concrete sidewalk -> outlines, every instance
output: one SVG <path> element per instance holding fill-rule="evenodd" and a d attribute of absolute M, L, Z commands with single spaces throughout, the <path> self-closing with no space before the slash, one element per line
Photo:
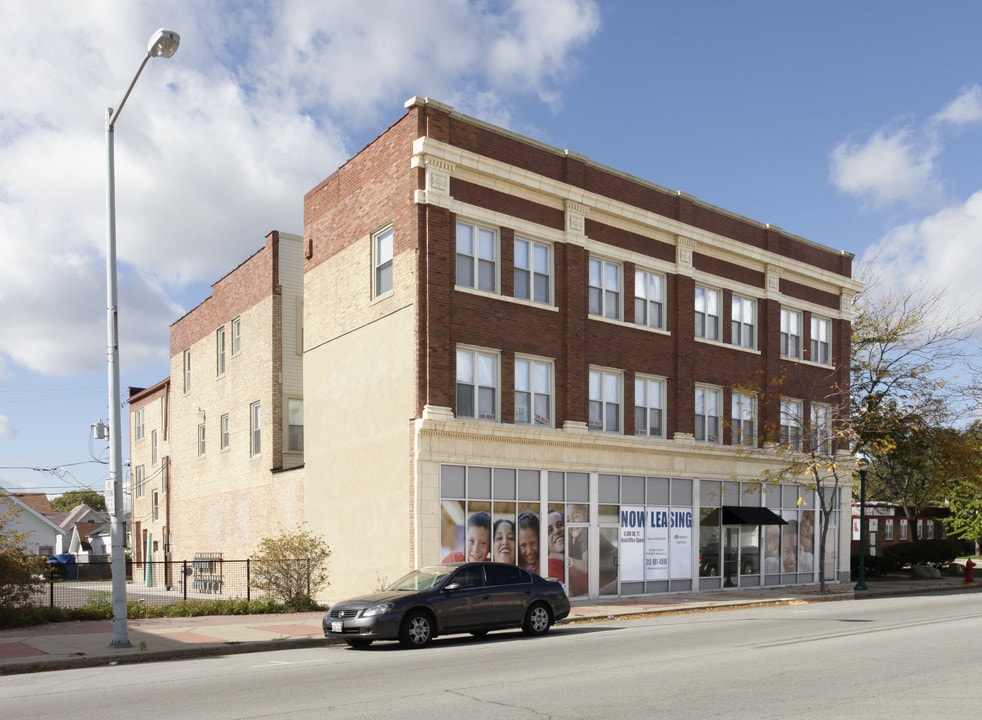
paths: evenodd
<path fill-rule="evenodd" d="M 321 626 L 323 612 L 293 614 L 145 619 L 128 621 L 129 648 L 112 648 L 112 620 L 62 623 L 0 631 L 0 675 L 143 662 L 324 645 L 335 642 L 324 637 Z M 560 624 L 603 621 L 641 615 L 690 613 L 745 607 L 843 600 L 945 591 L 982 591 L 982 583 L 966 583 L 962 578 L 942 577 L 930 579 L 908 579 L 870 580 L 868 593 L 855 593 L 853 583 L 830 585 L 828 594 L 821 595 L 815 585 L 768 588 L 736 588 L 604 601 L 575 601 L 571 615 Z"/>

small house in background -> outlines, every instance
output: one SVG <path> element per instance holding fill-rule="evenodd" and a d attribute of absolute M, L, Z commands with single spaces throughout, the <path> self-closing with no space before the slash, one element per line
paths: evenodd
<path fill-rule="evenodd" d="M 870 557 L 880 555 L 889 546 L 914 541 L 915 534 L 903 505 L 887 502 L 875 501 L 866 503 L 867 533 L 867 546 Z M 947 537 L 944 520 L 949 514 L 948 508 L 940 507 L 928 507 L 920 509 L 916 518 L 916 540 L 930 540 L 943 539 Z M 858 554 L 861 537 L 861 505 L 855 502 L 852 506 L 852 548 L 854 554 Z"/>
<path fill-rule="evenodd" d="M 42 493 L 10 493 L 0 487 L 0 503 L 4 500 L 19 511 L 9 525 L 10 529 L 16 532 L 24 532 L 27 536 L 27 547 L 29 552 L 47 556 L 53 554 L 61 536 L 61 527 L 50 516 L 52 510 L 46 495 Z M 7 512 L 7 507 L 0 505 L 0 513 Z"/>

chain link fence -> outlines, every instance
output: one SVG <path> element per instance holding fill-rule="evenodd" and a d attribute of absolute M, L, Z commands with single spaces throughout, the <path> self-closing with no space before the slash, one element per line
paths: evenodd
<path fill-rule="evenodd" d="M 226 560 L 216 557 L 198 557 L 192 560 L 160 562 L 126 561 L 126 588 L 127 600 L 156 605 L 166 605 L 189 600 L 257 600 L 267 598 L 267 594 L 252 585 L 253 560 Z M 71 572 L 61 568 L 52 568 L 45 578 L 35 599 L 35 604 L 61 608 L 77 608 L 105 602 L 111 597 L 112 587 L 111 562 L 86 562 L 75 565 Z M 299 572 L 309 568 L 309 560 L 299 559 L 292 562 L 300 564 Z"/>

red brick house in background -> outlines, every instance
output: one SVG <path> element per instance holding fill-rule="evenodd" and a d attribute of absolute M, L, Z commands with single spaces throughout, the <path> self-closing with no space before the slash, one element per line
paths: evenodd
<path fill-rule="evenodd" d="M 915 535 L 903 506 L 889 502 L 874 501 L 866 503 L 867 527 L 867 542 L 868 554 L 872 556 L 880 555 L 889 546 L 914 541 Z M 920 540 L 931 540 L 948 538 L 943 519 L 949 516 L 949 509 L 942 507 L 926 507 L 921 509 L 916 519 L 916 537 Z M 852 552 L 858 556 L 860 546 L 861 534 L 860 528 L 861 510 L 859 503 L 854 503 L 852 507 Z"/>

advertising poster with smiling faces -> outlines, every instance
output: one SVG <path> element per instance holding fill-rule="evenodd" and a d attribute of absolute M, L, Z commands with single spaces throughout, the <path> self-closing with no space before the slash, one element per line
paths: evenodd
<path fill-rule="evenodd" d="M 442 504 L 442 520 L 441 541 L 443 562 L 483 561 L 488 560 L 516 565 L 547 578 L 564 581 L 565 545 L 565 519 L 560 506 L 547 512 L 546 524 L 540 521 L 537 503 L 502 503 L 472 502 L 445 500 Z"/>

